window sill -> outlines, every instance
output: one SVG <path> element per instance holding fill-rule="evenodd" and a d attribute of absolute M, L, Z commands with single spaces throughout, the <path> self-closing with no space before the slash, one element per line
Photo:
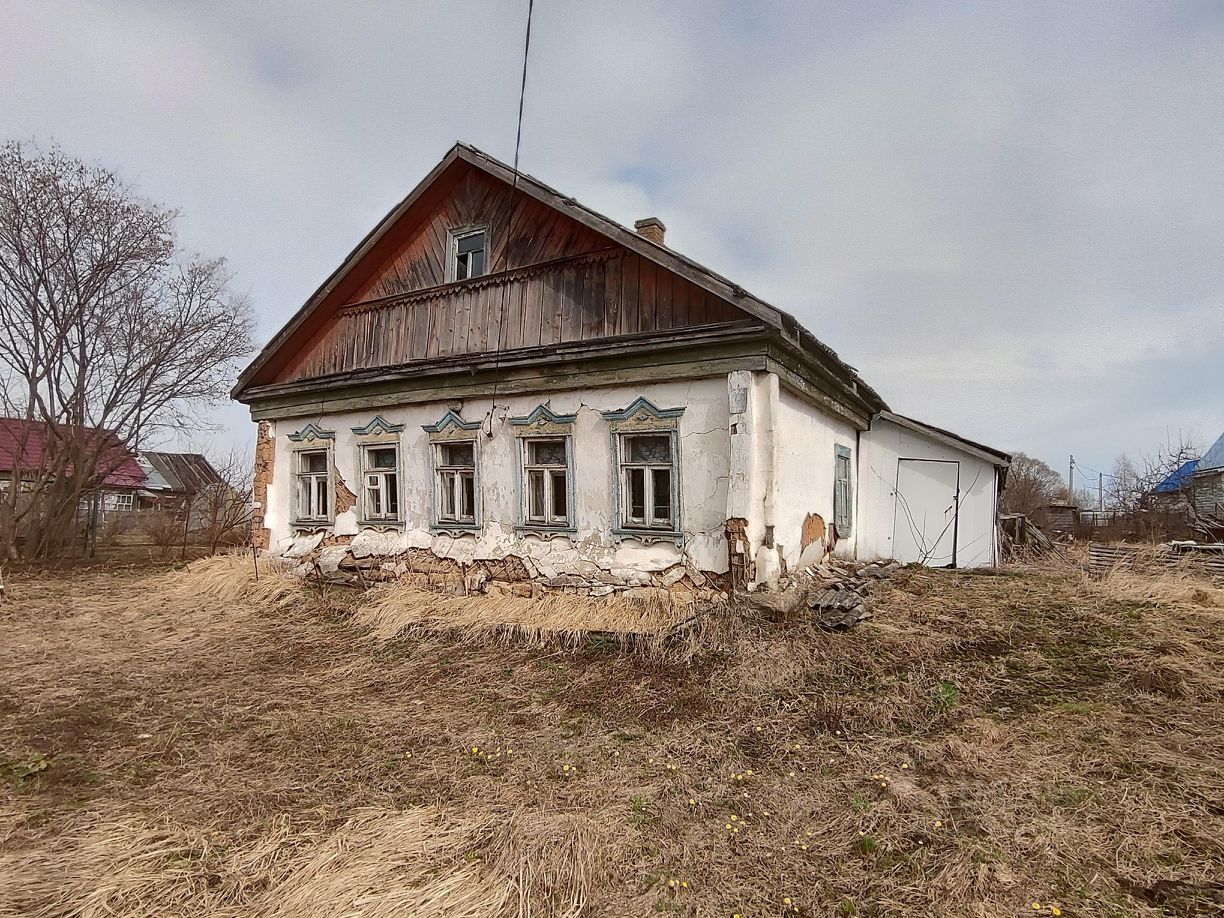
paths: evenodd
<path fill-rule="evenodd" d="M 553 527 L 525 524 L 515 526 L 516 535 L 521 536 L 533 535 L 546 539 L 557 537 L 574 537 L 577 533 L 576 527 Z"/>
<path fill-rule="evenodd" d="M 402 530 L 406 527 L 404 521 L 394 520 L 358 520 L 358 527 L 364 529 L 387 530 Z"/>
<path fill-rule="evenodd" d="M 334 520 L 296 520 L 291 523 L 291 528 L 297 531 L 306 531 L 313 532 L 330 529 L 334 524 Z"/>
<path fill-rule="evenodd" d="M 618 540 L 634 539 L 648 545 L 658 542 L 670 542 L 682 547 L 684 540 L 684 533 L 679 531 L 618 528 L 612 530 L 613 536 Z"/>
<path fill-rule="evenodd" d="M 435 534 L 444 535 L 467 535 L 476 533 L 481 530 L 481 525 L 473 523 L 469 524 L 465 523 L 435 523 L 430 526 L 430 531 Z"/>

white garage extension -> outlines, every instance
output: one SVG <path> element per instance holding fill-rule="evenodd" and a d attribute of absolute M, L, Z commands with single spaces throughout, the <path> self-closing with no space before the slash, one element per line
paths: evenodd
<path fill-rule="evenodd" d="M 1011 458 L 1004 453 L 887 410 L 874 417 L 869 430 L 860 434 L 858 558 L 888 558 L 935 567 L 990 567 L 999 561 L 996 521 L 999 496 Z"/>

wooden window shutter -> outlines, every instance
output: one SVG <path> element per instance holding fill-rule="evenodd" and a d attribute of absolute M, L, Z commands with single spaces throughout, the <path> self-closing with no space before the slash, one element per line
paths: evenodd
<path fill-rule="evenodd" d="M 844 537 L 851 534 L 853 498 L 851 479 L 851 454 L 848 448 L 837 445 L 835 452 L 834 520 L 838 536 Z"/>

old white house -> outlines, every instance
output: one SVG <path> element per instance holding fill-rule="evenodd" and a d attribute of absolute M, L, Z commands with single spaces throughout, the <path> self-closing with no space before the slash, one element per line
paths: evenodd
<path fill-rule="evenodd" d="M 500 579 L 546 581 L 603 590 L 644 584 L 750 586 L 823 556 L 891 557 L 940 565 L 984 565 L 996 560 L 995 508 L 1008 456 L 895 414 L 849 365 L 788 315 L 667 247 L 659 220 L 642 220 L 633 232 L 470 147 L 458 144 L 409 196 L 383 219 L 242 374 L 234 393 L 258 420 L 256 533 L 262 547 L 315 563 L 383 576 L 481 569 Z"/>

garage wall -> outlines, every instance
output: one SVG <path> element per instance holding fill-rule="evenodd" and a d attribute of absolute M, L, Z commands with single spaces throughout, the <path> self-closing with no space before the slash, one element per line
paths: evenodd
<path fill-rule="evenodd" d="M 858 558 L 866 560 L 892 557 L 896 499 L 895 491 L 899 458 L 959 461 L 961 497 L 958 525 L 957 563 L 959 567 L 993 566 L 997 560 L 996 511 L 996 468 L 993 464 L 908 428 L 882 418 L 872 421 L 871 429 L 859 435 L 858 540 Z"/>

